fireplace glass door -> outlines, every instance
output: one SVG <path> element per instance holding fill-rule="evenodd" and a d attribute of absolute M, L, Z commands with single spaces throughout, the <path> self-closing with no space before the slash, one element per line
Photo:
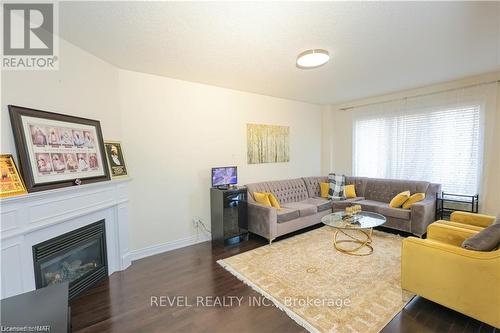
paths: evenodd
<path fill-rule="evenodd" d="M 36 287 L 41 288 L 54 284 L 65 282 L 69 283 L 70 300 L 80 293 L 89 288 L 108 275 L 105 235 L 105 222 L 102 220 L 54 238 L 34 246 L 33 251 Z"/>
<path fill-rule="evenodd" d="M 42 287 L 57 283 L 66 282 L 72 282 L 82 277 L 103 265 L 100 240 L 98 239 L 94 239 L 56 256 L 49 260 L 45 261 L 40 264 L 42 283 Z"/>

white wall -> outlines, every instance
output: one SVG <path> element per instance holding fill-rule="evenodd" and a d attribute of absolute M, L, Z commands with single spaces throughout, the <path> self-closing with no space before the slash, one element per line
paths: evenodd
<path fill-rule="evenodd" d="M 1 121 L 1 152 L 16 154 L 7 109 L 8 103 L 101 120 L 104 138 L 122 140 L 132 178 L 130 196 L 130 214 L 131 248 L 135 250 L 176 240 L 191 238 L 197 233 L 192 224 L 192 217 L 199 217 L 209 226 L 209 202 L 210 168 L 214 166 L 238 165 L 240 183 L 324 174 L 332 170 L 350 174 L 352 165 L 352 119 L 350 111 L 338 111 L 342 107 L 418 93 L 435 91 L 498 77 L 498 73 L 378 97 L 341 105 L 325 107 L 171 79 L 152 75 L 120 70 L 61 39 L 60 46 L 60 67 L 59 71 L 37 72 L 30 71 L 2 72 Z M 290 163 L 247 165 L 246 160 L 246 123 L 262 123 L 291 126 L 291 159 Z M 497 213 L 500 206 L 500 90 L 496 120 L 490 126 L 486 153 L 487 159 L 483 181 L 485 193 L 482 197 L 483 212 Z"/>
<path fill-rule="evenodd" d="M 120 70 L 71 44 L 61 39 L 59 71 L 23 71 L 1 72 L 1 152 L 16 155 L 7 105 L 12 104 L 100 120 L 104 138 L 123 141 L 127 161 L 133 180 L 130 184 L 130 234 L 132 250 L 197 236 L 191 220 L 198 216 L 210 227 L 209 201 L 210 169 L 215 166 L 235 165 L 239 167 L 239 183 L 314 175 L 320 175 L 321 143 L 321 110 L 320 106 L 186 82 L 155 76 Z M 246 126 L 248 122 L 286 125 L 291 127 L 291 159 L 290 163 L 250 165 L 246 163 Z"/>
<path fill-rule="evenodd" d="M 1 124 L 0 149 L 1 153 L 10 153 L 16 156 L 14 143 L 7 106 L 11 104 L 60 113 L 100 120 L 104 138 L 121 138 L 121 133 L 118 94 L 118 71 L 115 67 L 61 39 L 60 38 L 59 71 L 2 71 L 1 104 Z"/>
<path fill-rule="evenodd" d="M 320 174 L 321 144 L 321 106 L 314 105 L 171 79 L 152 75 L 120 70 L 119 74 L 124 147 L 129 168 L 134 180 L 131 184 L 130 220 L 131 224 L 132 247 L 138 249 L 151 245 L 188 237 L 195 234 L 192 222 L 193 217 L 198 216 L 209 226 L 210 217 L 209 202 L 210 172 L 213 166 L 238 165 L 239 184 L 259 181 L 281 179 Z M 260 123 L 290 126 L 291 161 L 287 163 L 248 165 L 246 161 L 246 123 Z"/>
<path fill-rule="evenodd" d="M 327 107 L 323 108 L 323 132 L 330 132 L 329 136 L 323 135 L 322 152 L 322 173 L 325 174 L 332 171 L 348 174 L 352 174 L 352 133 L 353 110 L 340 110 L 344 108 L 390 100 L 403 97 L 442 91 L 479 83 L 500 80 L 500 72 L 493 72 L 450 82 L 378 96 Z M 485 127 L 484 148 L 484 156 L 480 198 L 480 212 L 494 214 L 500 213 L 500 84 L 499 84 L 497 97 L 496 110 L 488 110 L 488 122 Z"/>

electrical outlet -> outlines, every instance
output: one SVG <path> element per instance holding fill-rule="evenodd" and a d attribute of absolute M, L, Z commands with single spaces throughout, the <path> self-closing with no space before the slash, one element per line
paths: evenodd
<path fill-rule="evenodd" d="M 198 217 L 194 217 L 192 220 L 193 226 L 196 228 L 198 228 L 199 224 L 199 220 L 200 221 Z"/>

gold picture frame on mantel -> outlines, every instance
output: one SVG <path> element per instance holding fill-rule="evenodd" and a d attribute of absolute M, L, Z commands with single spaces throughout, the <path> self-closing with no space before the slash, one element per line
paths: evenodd
<path fill-rule="evenodd" d="M 105 140 L 104 144 L 105 148 L 105 152 L 108 162 L 110 174 L 112 179 L 128 177 L 128 172 L 125 160 L 124 155 L 120 141 Z"/>
<path fill-rule="evenodd" d="M 25 185 L 20 175 L 13 159 L 12 155 L 8 154 L 0 154 L 0 198 L 12 197 L 28 193 L 27 192 Z"/>

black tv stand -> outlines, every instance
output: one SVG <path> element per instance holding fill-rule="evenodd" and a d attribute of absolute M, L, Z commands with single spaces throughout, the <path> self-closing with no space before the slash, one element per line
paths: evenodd
<path fill-rule="evenodd" d="M 248 238 L 247 208 L 247 191 L 246 187 L 242 187 L 221 189 L 218 187 L 210 189 L 211 207 L 211 231 L 212 241 L 218 243 L 226 245 L 237 243 Z"/>

